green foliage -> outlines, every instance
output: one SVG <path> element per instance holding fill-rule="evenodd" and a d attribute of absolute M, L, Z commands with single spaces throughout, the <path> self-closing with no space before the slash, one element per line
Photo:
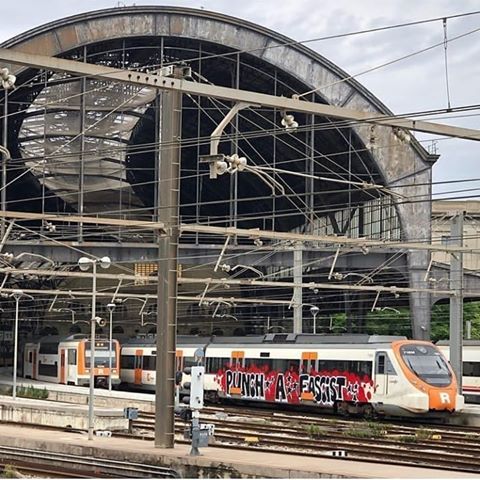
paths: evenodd
<path fill-rule="evenodd" d="M 450 309 L 449 304 L 441 304 L 443 305 L 435 304 L 432 310 L 432 318 L 431 322 L 432 328 L 432 341 L 443 340 L 449 338 L 449 314 Z M 463 309 L 464 323 L 464 331 L 466 331 L 465 322 L 470 321 L 471 323 L 471 339 L 480 339 L 480 302 L 466 302 Z"/>
<path fill-rule="evenodd" d="M 411 326 L 410 313 L 407 308 L 399 308 L 394 310 L 386 309 L 367 313 L 366 324 L 367 333 L 371 335 L 401 335 L 411 337 Z"/>
<path fill-rule="evenodd" d="M 417 438 L 415 435 L 403 435 L 396 437 L 398 441 L 406 443 L 416 443 L 418 439 Z"/>
<path fill-rule="evenodd" d="M 17 387 L 17 396 L 20 397 L 26 398 L 43 399 L 47 399 L 48 397 L 48 392 L 45 387 L 42 389 L 36 388 L 32 385 L 31 385 L 27 387 Z"/>
<path fill-rule="evenodd" d="M 420 428 L 415 431 L 415 437 L 420 440 L 427 440 L 431 439 L 433 432 L 427 429 L 423 428 Z"/>
<path fill-rule="evenodd" d="M 325 429 L 321 427 L 318 425 L 312 424 L 310 424 L 305 427 L 305 429 L 310 438 L 319 438 L 321 435 L 326 433 Z"/>
<path fill-rule="evenodd" d="M 5 465 L 4 469 L 2 473 L 0 473 L 0 478 L 20 478 L 19 474 L 18 473 L 12 465 L 7 465 L 9 464 Z"/>
<path fill-rule="evenodd" d="M 360 426 L 352 425 L 344 432 L 346 436 L 358 438 L 383 438 L 387 433 L 384 426 L 380 424 L 373 422 L 366 422 L 365 424 Z"/>
<path fill-rule="evenodd" d="M 344 313 L 336 313 L 331 316 L 330 323 L 330 329 L 331 333 L 343 333 L 346 329 L 346 323 L 347 315 Z"/>

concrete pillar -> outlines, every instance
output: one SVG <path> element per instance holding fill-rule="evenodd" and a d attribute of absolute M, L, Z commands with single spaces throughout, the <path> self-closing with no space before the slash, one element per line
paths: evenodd
<path fill-rule="evenodd" d="M 462 389 L 463 366 L 462 361 L 463 335 L 463 254 L 459 252 L 451 255 L 450 266 L 450 289 L 456 294 L 450 297 L 450 362 L 457 378 L 460 393 Z M 464 212 L 459 212 L 452 218 L 450 244 L 457 246 L 463 246 L 463 234 Z"/>
<path fill-rule="evenodd" d="M 431 297 L 430 293 L 416 291 L 409 294 L 409 299 L 412 330 L 412 338 L 422 340 L 429 340 L 431 332 Z M 425 289 L 427 286 L 424 279 L 426 270 L 429 262 L 429 256 L 428 252 L 418 251 L 410 251 L 407 256 L 407 262 L 409 278 L 409 287 L 413 289 Z"/>

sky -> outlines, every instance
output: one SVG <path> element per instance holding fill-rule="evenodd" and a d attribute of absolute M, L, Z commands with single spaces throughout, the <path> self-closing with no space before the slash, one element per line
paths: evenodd
<path fill-rule="evenodd" d="M 356 76 L 358 80 L 396 114 L 446 108 L 450 102 L 451 108 L 479 104 L 480 52 L 480 14 L 446 20 L 447 39 L 453 39 L 447 43 L 448 96 L 446 86 L 444 36 L 444 26 L 441 20 L 425 24 L 357 35 L 339 39 L 307 42 L 307 46 L 330 60 L 351 75 L 356 75 L 376 67 L 373 71 Z M 299 41 L 309 40 L 339 34 L 472 12 L 480 9 L 479 0 L 392 0 L 381 2 L 377 0 L 295 0 L 244 0 L 237 2 L 229 0 L 141 1 L 136 2 L 99 0 L 19 0 L 0 3 L 0 42 L 40 25 L 72 15 L 99 9 L 137 5 L 169 5 L 202 9 L 222 13 L 255 23 Z M 433 182 L 461 179 L 480 178 L 480 142 L 416 134 L 426 148 L 441 155 L 433 169 Z M 480 182 L 469 182 L 434 186 L 435 198 L 474 196 L 480 196 Z M 442 116 L 428 120 L 477 129 L 480 123 L 475 111 L 456 114 L 456 118 Z M 439 46 L 388 65 L 384 64 L 435 45 Z M 458 39 L 454 37 L 472 32 Z M 465 192 L 457 192 L 464 189 L 473 189 Z"/>

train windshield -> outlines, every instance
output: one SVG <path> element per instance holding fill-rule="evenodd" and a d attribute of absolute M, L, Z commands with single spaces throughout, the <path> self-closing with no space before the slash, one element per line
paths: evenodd
<path fill-rule="evenodd" d="M 452 380 L 452 375 L 448 367 L 446 360 L 438 350 L 432 346 L 428 345 L 420 345 L 411 344 L 400 347 L 400 353 L 405 363 L 412 372 L 423 381 L 433 386 L 444 387 L 450 385 Z"/>
<path fill-rule="evenodd" d="M 106 348 L 96 348 L 95 353 L 95 368 L 108 368 L 110 364 L 109 361 L 109 356 L 108 343 Z M 116 368 L 116 357 L 115 346 L 113 343 L 111 354 L 111 362 L 112 368 Z M 90 363 L 91 353 L 90 349 L 85 351 L 85 367 L 90 369 Z"/>

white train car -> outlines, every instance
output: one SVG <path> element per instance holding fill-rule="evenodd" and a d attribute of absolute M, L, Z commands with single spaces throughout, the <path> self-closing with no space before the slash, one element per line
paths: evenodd
<path fill-rule="evenodd" d="M 81 334 L 77 334 L 68 337 L 52 336 L 44 337 L 37 342 L 26 344 L 24 348 L 23 371 L 24 377 L 41 381 L 73 385 L 79 385 L 88 386 L 90 382 L 91 354 L 90 347 L 90 338 Z M 112 385 L 119 385 L 120 381 L 119 369 L 120 343 L 116 340 L 112 340 L 112 347 L 110 352 L 108 339 L 97 337 L 95 344 L 95 355 L 94 370 L 95 386 L 107 387 L 108 383 L 108 378 L 111 374 Z"/>
<path fill-rule="evenodd" d="M 273 334 L 257 337 L 219 337 L 215 338 L 179 337 L 177 341 L 177 371 L 202 362 L 205 366 L 205 394 L 208 399 L 222 398 L 243 401 L 255 401 L 332 408 L 336 411 L 367 414 L 374 411 L 380 414 L 404 416 L 431 413 L 447 414 L 463 408 L 463 397 L 457 394 L 456 380 L 450 366 L 438 349 L 429 342 L 374 336 L 350 336 L 332 337 L 316 335 L 295 335 Z M 155 383 L 155 347 L 152 341 L 138 341 L 122 346 L 122 381 L 138 388 L 153 390 Z M 147 374 L 141 369 L 146 357 L 150 357 L 147 362 L 149 369 Z M 136 367 L 136 372 L 126 368 L 125 356 L 129 356 L 128 365 Z M 203 349 L 204 358 L 194 357 L 198 349 Z M 136 363 L 131 364 L 134 351 L 137 358 Z"/>
<path fill-rule="evenodd" d="M 462 392 L 467 402 L 474 403 L 480 403 L 480 340 L 463 340 L 463 355 L 462 362 L 463 366 L 462 387 Z M 439 341 L 436 345 L 449 361 L 450 355 L 448 341 Z"/>

